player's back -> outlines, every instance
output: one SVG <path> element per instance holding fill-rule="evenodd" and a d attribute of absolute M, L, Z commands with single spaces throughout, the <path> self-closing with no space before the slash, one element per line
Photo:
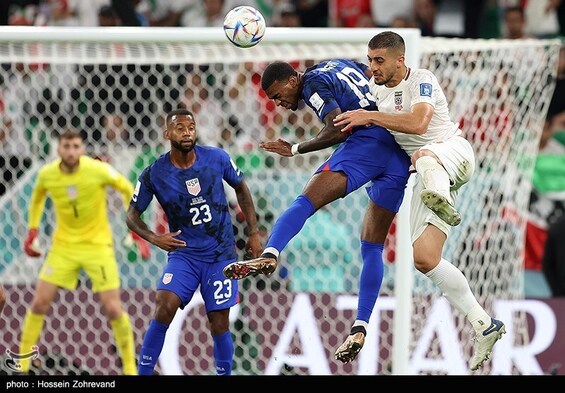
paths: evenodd
<path fill-rule="evenodd" d="M 304 74 L 304 85 L 301 96 L 305 103 L 313 109 L 322 121 L 328 113 L 338 108 L 343 112 L 351 110 L 363 109 L 368 110 L 377 110 L 377 102 L 370 90 L 369 79 L 365 73 L 367 66 L 357 61 L 346 59 L 335 59 L 321 62 L 307 69 Z M 369 126 L 354 127 L 351 134 L 344 143 L 356 143 L 360 149 L 375 149 L 375 143 L 381 143 L 394 148 L 398 147 L 392 135 L 383 127 L 373 125 Z"/>

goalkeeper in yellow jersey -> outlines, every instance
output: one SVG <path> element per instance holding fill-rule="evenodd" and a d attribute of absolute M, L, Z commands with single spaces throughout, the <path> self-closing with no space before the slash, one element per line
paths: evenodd
<path fill-rule="evenodd" d="M 41 257 L 37 242 L 37 237 L 44 206 L 47 196 L 52 200 L 56 218 L 56 227 L 53 233 L 52 245 L 41 268 L 32 303 L 25 316 L 19 350 L 20 354 L 29 353 L 39 340 L 46 316 L 59 288 L 76 290 L 80 271 L 84 270 L 91 280 L 93 292 L 98 294 L 104 313 L 108 317 L 122 362 L 124 375 L 136 375 L 135 348 L 133 332 L 129 317 L 122 307 L 120 296 L 120 278 L 114 251 L 112 234 L 107 212 L 107 186 L 111 187 L 120 192 L 125 210 L 133 193 L 133 184 L 108 164 L 84 155 L 85 148 L 80 132 L 67 131 L 59 136 L 57 152 L 60 157 L 40 168 L 29 205 L 28 234 L 24 244 L 25 253 L 32 257 Z M 30 359 L 19 359 L 22 373 L 29 373 Z M 140 251 L 145 258 L 149 250 L 147 243 L 139 243 L 146 247 Z"/>

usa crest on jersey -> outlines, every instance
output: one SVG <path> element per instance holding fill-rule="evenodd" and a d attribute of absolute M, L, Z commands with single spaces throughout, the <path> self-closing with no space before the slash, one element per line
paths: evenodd
<path fill-rule="evenodd" d="M 69 199 L 72 200 L 76 199 L 78 196 L 78 189 L 76 185 L 70 185 L 66 187 L 66 192 Z"/>
<path fill-rule="evenodd" d="M 198 178 L 194 178 L 194 179 L 187 180 L 185 183 L 188 191 L 190 195 L 196 196 L 200 193 L 201 189 L 201 187 Z"/>
<path fill-rule="evenodd" d="M 163 276 L 162 280 L 163 284 L 167 284 L 171 282 L 172 280 L 173 274 L 171 273 L 165 273 Z"/>

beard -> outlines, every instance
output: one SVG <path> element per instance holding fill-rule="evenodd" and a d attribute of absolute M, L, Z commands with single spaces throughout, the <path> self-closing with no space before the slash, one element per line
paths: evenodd
<path fill-rule="evenodd" d="M 177 150 L 178 150 L 183 153 L 188 153 L 194 149 L 195 144 L 194 142 L 189 145 L 183 145 L 182 143 L 175 141 L 171 141 L 171 146 Z"/>

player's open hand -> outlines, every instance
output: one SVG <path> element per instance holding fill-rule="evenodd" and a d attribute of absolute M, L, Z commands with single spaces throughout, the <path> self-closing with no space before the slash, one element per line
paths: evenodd
<path fill-rule="evenodd" d="M 177 230 L 179 231 L 166 233 L 164 234 L 156 235 L 154 239 L 151 239 L 153 244 L 166 251 L 172 251 L 178 248 L 182 247 L 186 247 L 186 242 L 180 239 L 178 239 L 175 237 L 181 234 L 181 230 Z"/>
<path fill-rule="evenodd" d="M 274 141 L 261 142 L 259 147 L 269 152 L 276 153 L 282 156 L 288 157 L 292 157 L 291 149 L 292 145 L 285 140 L 280 138 Z"/>
<path fill-rule="evenodd" d="M 362 109 L 358 109 L 353 111 L 348 111 L 338 114 L 334 119 L 334 125 L 337 127 L 341 127 L 341 132 L 351 132 L 353 127 L 358 126 L 363 126 L 371 124 L 370 117 L 370 113 L 367 111 Z"/>

